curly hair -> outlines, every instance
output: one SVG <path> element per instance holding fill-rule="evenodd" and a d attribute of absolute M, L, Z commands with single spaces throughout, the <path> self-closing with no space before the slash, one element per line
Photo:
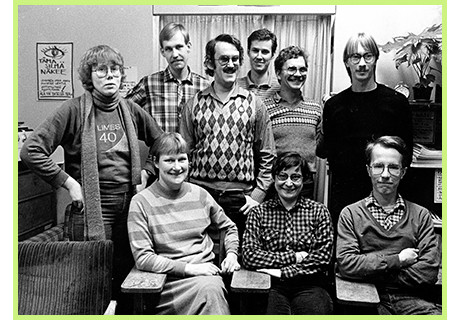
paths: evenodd
<path fill-rule="evenodd" d="M 211 40 L 206 44 L 205 53 L 204 64 L 205 68 L 205 72 L 207 75 L 214 76 L 214 68 L 216 67 L 214 59 L 215 59 L 215 47 L 218 42 L 226 42 L 231 44 L 235 46 L 239 52 L 239 59 L 240 67 L 243 63 L 243 59 L 244 51 L 240 41 L 236 37 L 232 35 L 226 34 L 222 34 Z M 208 67 L 208 66 L 212 66 L 212 69 Z"/>
<path fill-rule="evenodd" d="M 100 64 L 113 65 L 119 65 L 122 77 L 121 78 L 121 86 L 125 79 L 124 64 L 124 60 L 122 56 L 118 50 L 107 45 L 98 45 L 87 50 L 82 56 L 78 70 L 79 77 L 82 83 L 83 87 L 87 90 L 92 91 L 94 88 L 91 75 L 94 67 Z"/>
<path fill-rule="evenodd" d="M 308 68 L 308 54 L 301 48 L 297 46 L 290 46 L 281 50 L 274 62 L 274 65 L 276 73 L 282 72 L 281 71 L 281 70 L 285 62 L 290 59 L 294 59 L 300 57 L 304 59 L 306 67 Z"/>

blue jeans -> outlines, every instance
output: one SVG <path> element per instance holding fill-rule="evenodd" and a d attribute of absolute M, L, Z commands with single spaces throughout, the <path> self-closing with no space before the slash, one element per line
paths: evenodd
<path fill-rule="evenodd" d="M 291 279 L 284 279 L 272 278 L 272 285 L 268 297 L 267 309 L 266 314 L 269 315 L 319 315 L 332 314 L 333 310 L 333 303 L 331 298 L 324 286 L 325 280 L 321 275 L 312 275 L 310 276 L 298 276 Z"/>
<path fill-rule="evenodd" d="M 415 295 L 411 294 L 396 292 L 388 292 L 379 290 L 380 303 L 378 307 L 378 313 L 382 315 L 442 315 L 442 307 L 439 305 L 421 298 Z"/>
<path fill-rule="evenodd" d="M 118 193 L 109 192 L 101 189 L 101 201 L 102 215 L 104 219 L 104 225 L 107 239 L 112 239 L 114 247 L 112 276 L 113 274 L 112 288 L 112 299 L 119 300 L 121 284 L 129 273 L 131 269 L 134 265 L 134 261 L 131 250 L 128 235 L 127 224 L 127 220 L 130 202 L 133 195 L 133 191 Z"/>

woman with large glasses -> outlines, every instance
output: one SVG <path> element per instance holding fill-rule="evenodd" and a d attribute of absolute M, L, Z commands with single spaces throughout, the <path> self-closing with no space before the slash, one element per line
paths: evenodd
<path fill-rule="evenodd" d="M 130 200 L 135 192 L 135 186 L 141 183 L 141 164 L 138 140 L 143 140 L 148 145 L 152 145 L 162 132 L 153 118 L 136 104 L 121 97 L 119 91 L 124 79 L 124 59 L 117 50 L 106 45 L 98 45 L 86 51 L 81 60 L 78 72 L 85 91 L 81 96 L 68 100 L 42 123 L 26 141 L 21 151 L 21 160 L 41 178 L 56 188 L 63 187 L 68 190 L 71 200 L 75 207 L 83 209 L 85 215 L 84 224 L 84 240 L 112 239 L 114 243 L 113 290 L 113 299 L 117 299 L 119 303 L 118 311 L 123 309 L 122 299 L 118 296 L 121 283 L 133 264 L 127 233 L 127 217 Z M 50 157 L 59 145 L 63 146 L 65 158 L 65 170 L 54 162 Z"/>
<path fill-rule="evenodd" d="M 326 277 L 326 272 L 331 261 L 333 244 L 333 231 L 329 213 L 326 207 L 322 204 L 309 199 L 301 195 L 303 181 L 309 172 L 308 167 L 300 154 L 293 152 L 281 153 L 276 160 L 272 171 L 277 197 L 264 202 L 260 205 L 252 209 L 247 221 L 243 239 L 242 258 L 243 264 L 246 268 L 268 273 L 272 276 L 271 288 L 268 297 L 267 314 L 332 314 L 332 301 L 327 290 L 329 286 Z"/>
<path fill-rule="evenodd" d="M 268 112 L 271 119 L 277 154 L 289 151 L 294 151 L 299 153 L 307 162 L 311 173 L 316 171 L 316 151 L 317 139 L 320 133 L 321 106 L 316 102 L 303 96 L 301 91 L 307 79 L 308 65 L 308 58 L 306 52 L 298 46 L 291 46 L 281 50 L 274 63 L 276 75 L 280 84 L 280 90 L 271 97 L 264 100 Z M 314 184 L 312 176 L 305 176 L 302 194 L 313 199 L 314 189 Z M 269 193 L 268 198 L 274 196 L 273 188 Z"/>

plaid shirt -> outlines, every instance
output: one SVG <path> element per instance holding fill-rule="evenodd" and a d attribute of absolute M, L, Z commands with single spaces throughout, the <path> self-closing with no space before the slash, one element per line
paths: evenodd
<path fill-rule="evenodd" d="M 181 106 L 191 98 L 199 91 L 208 87 L 209 83 L 207 79 L 202 76 L 190 71 L 186 79 L 182 81 L 175 79 L 170 70 L 167 67 L 165 70 L 143 77 L 138 84 L 127 93 L 126 98 L 131 100 L 138 104 L 151 114 L 161 128 L 166 132 L 178 132 L 179 128 L 179 119 L 181 111 Z"/>
<path fill-rule="evenodd" d="M 248 269 L 269 268 L 281 268 L 281 278 L 291 278 L 298 275 L 306 275 L 324 272 L 331 260 L 333 245 L 333 229 L 328 210 L 324 205 L 301 196 L 294 207 L 287 211 L 278 198 L 269 200 L 252 209 L 247 221 L 243 239 L 243 265 Z M 301 263 L 297 264 L 295 252 L 305 251 L 309 254 Z"/>
<path fill-rule="evenodd" d="M 373 216 L 385 230 L 388 230 L 398 222 L 400 221 L 406 211 L 405 202 L 399 194 L 398 195 L 395 205 L 392 211 L 388 213 L 382 207 L 372 194 L 365 199 L 365 204 Z"/>

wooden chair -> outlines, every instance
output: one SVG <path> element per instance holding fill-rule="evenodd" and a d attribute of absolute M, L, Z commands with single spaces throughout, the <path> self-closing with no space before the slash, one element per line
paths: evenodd
<path fill-rule="evenodd" d="M 25 315 L 81 315 L 114 314 L 116 302 L 111 300 L 111 287 L 113 244 L 110 240 L 82 242 L 68 241 L 63 241 L 63 225 L 53 228 L 18 244 L 18 314 Z"/>
<path fill-rule="evenodd" d="M 132 294 L 133 298 L 133 314 L 146 314 L 149 310 L 149 306 L 145 303 L 147 300 L 151 302 L 155 299 L 146 299 L 149 297 L 162 291 L 166 281 L 167 275 L 165 274 L 151 272 L 139 270 L 134 266 L 120 287 L 122 292 Z M 216 256 L 214 262 L 215 264 L 220 266 L 221 263 L 225 257 L 224 239 L 225 233 L 224 231 L 218 232 L 211 231 L 210 235 L 214 242 L 213 252 Z"/>

